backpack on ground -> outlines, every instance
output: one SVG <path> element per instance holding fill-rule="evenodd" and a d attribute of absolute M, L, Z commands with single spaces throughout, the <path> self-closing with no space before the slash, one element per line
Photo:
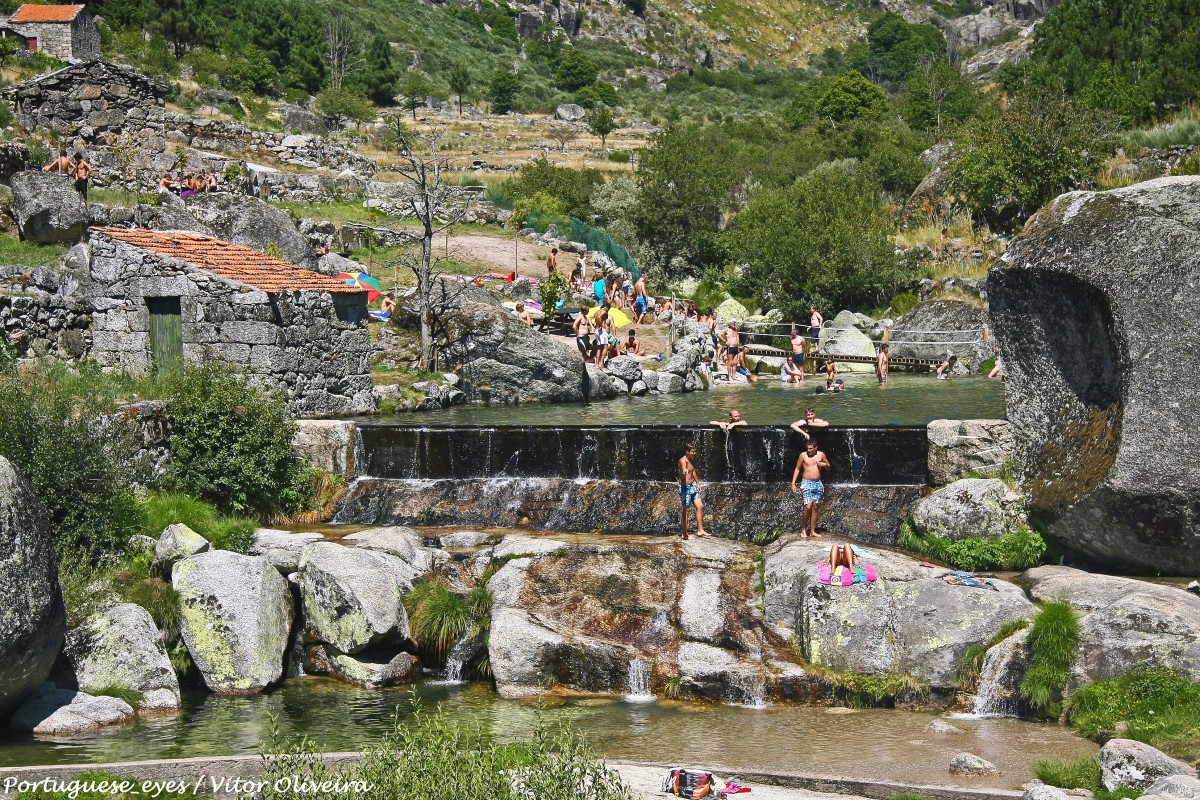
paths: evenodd
<path fill-rule="evenodd" d="M 715 797 L 717 780 L 714 774 L 706 771 L 681 768 L 672 768 L 663 778 L 661 792 L 683 798 L 699 798 Z"/>

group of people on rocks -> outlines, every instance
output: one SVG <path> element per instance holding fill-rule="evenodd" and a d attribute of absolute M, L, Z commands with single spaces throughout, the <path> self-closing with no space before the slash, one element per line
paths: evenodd
<path fill-rule="evenodd" d="M 76 151 L 74 158 L 69 157 L 66 149 L 60 151 L 59 156 L 42 168 L 44 172 L 64 175 L 74 179 L 74 187 L 79 194 L 86 206 L 88 202 L 88 187 L 93 168 L 82 151 Z"/>
<path fill-rule="evenodd" d="M 802 519 L 801 539 L 818 538 L 817 524 L 825 490 L 822 470 L 830 469 L 831 463 L 809 431 L 828 428 L 831 423 L 817 416 L 816 410 L 810 407 L 806 410 L 804 418 L 791 424 L 790 429 L 805 438 L 805 449 L 799 454 L 791 479 L 791 492 L 801 494 L 804 507 Z M 695 444 L 688 444 L 677 463 L 681 512 L 681 535 L 684 540 L 689 539 L 689 518 L 693 510 L 696 518 L 697 536 L 704 537 L 710 536 L 704 529 L 703 513 L 704 509 L 699 477 L 694 460 L 697 450 Z M 741 415 L 739 409 L 731 409 L 727 420 L 712 420 L 709 424 L 727 433 L 749 424 Z"/>
<path fill-rule="evenodd" d="M 207 170 L 203 175 L 186 173 L 181 177 L 175 173 L 164 175 L 158 183 L 158 187 L 182 197 L 186 197 L 196 194 L 218 191 L 218 180 L 215 173 Z"/>

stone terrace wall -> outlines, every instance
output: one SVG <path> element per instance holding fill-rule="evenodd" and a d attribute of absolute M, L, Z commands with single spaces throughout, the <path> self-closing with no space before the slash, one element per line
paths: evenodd
<path fill-rule="evenodd" d="M 317 291 L 270 294 L 100 235 L 93 237 L 92 277 L 97 283 L 92 354 L 100 364 L 145 374 L 151 369 L 149 319 L 145 297 L 180 296 L 183 322 L 183 357 L 191 364 L 218 359 L 245 368 L 269 387 L 284 391 L 294 414 L 312 416 L 359 413 L 373 411 L 370 371 L 371 347 L 368 334 L 366 309 L 361 296 L 337 296 Z"/>
<path fill-rule="evenodd" d="M 90 354 L 92 345 L 92 307 L 86 295 L 86 278 L 66 270 L 10 266 L 0 268 L 0 337 L 14 347 L 19 358 L 27 358 L 47 355 L 68 360 L 84 358 Z"/>
<path fill-rule="evenodd" d="M 56 130 L 69 138 L 78 137 L 88 142 L 110 143 L 124 131 L 161 134 L 163 128 L 165 96 L 168 88 L 165 82 L 147 77 L 131 67 L 94 60 L 71 66 L 6 88 L 1 94 L 13 104 L 20 125 L 31 131 Z"/>

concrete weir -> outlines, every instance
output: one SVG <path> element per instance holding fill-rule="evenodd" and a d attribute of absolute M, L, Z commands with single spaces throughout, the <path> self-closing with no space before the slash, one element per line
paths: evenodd
<path fill-rule="evenodd" d="M 17 796 L 19 783 L 52 780 L 62 782 L 74 780 L 84 773 L 99 773 L 146 782 L 181 782 L 219 799 L 236 797 L 246 793 L 245 786 L 234 781 L 259 781 L 263 773 L 263 761 L 259 755 L 191 758 L 98 764 L 78 764 L 24 767 L 0 769 L 0 800 L 11 800 Z M 734 777 L 741 783 L 755 787 L 771 787 L 885 800 L 899 793 L 914 793 L 931 800 L 1017 800 L 1022 793 L 1012 790 L 860 779 L 796 772 L 748 771 L 724 766 L 706 765 L 707 769 L 727 779 Z M 647 769 L 664 771 L 676 765 L 608 760 L 608 765 L 619 771 L 628 783 L 634 773 L 645 773 Z M 361 752 L 324 753 L 319 757 L 333 767 L 354 764 L 364 756 Z M 648 787 L 634 786 L 635 796 L 657 796 L 657 786 Z M 370 797 L 366 794 L 352 796 Z"/>
<path fill-rule="evenodd" d="M 675 464 L 686 444 L 695 443 L 704 496 L 707 529 L 730 538 L 751 538 L 798 525 L 803 507 L 800 496 L 791 492 L 790 479 L 804 439 L 786 428 L 745 428 L 732 431 L 675 426 L 563 427 L 404 426 L 359 425 L 354 437 L 355 478 L 334 519 L 335 523 L 522 526 L 567 531 L 615 533 L 673 533 L 680 523 Z M 902 511 L 928 483 L 928 437 L 924 427 L 829 427 L 815 434 L 831 461 L 821 522 L 829 532 L 883 544 L 894 544 Z"/>

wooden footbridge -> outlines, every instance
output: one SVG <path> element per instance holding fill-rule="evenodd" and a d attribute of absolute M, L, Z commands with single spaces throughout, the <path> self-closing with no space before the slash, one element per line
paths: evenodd
<path fill-rule="evenodd" d="M 831 354 L 816 352 L 810 352 L 806 357 L 806 365 L 810 363 L 817 365 L 824 361 L 826 357 L 831 357 L 835 363 L 854 363 L 875 364 L 877 356 Z M 890 367 L 921 368 L 938 367 L 942 362 L 943 358 L 919 358 L 890 356 L 889 361 Z M 747 355 L 787 358 L 792 356 L 791 352 L 773 346 L 758 344 L 748 344 L 744 346 Z"/>

